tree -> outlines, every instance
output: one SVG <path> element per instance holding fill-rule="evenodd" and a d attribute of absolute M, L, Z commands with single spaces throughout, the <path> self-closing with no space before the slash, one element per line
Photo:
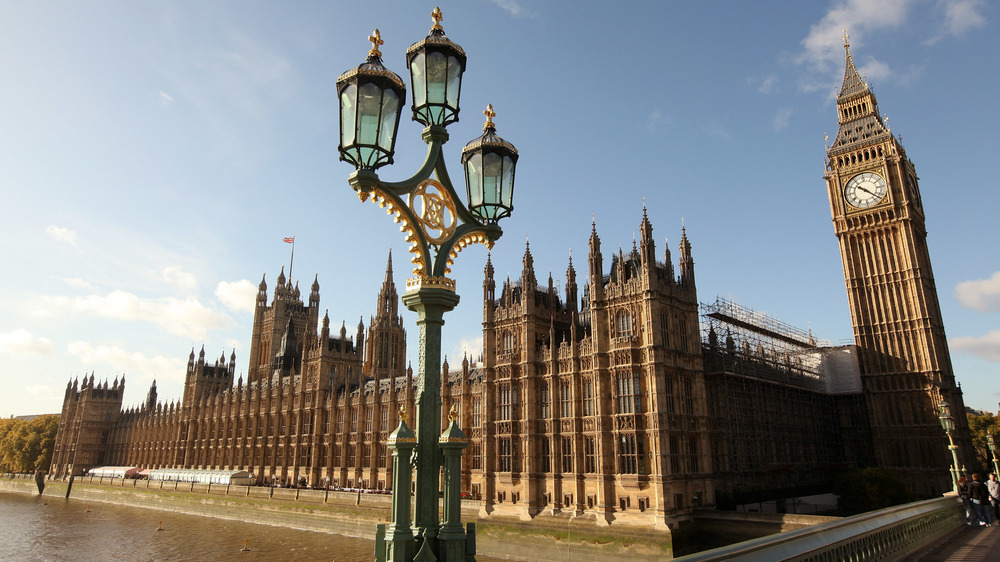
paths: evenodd
<path fill-rule="evenodd" d="M 993 472 L 993 466 L 992 455 L 989 450 L 987 437 L 990 433 L 996 438 L 1000 437 L 1000 419 L 988 412 L 982 415 L 968 414 L 967 419 L 974 451 L 978 467 L 967 467 L 969 472 L 979 472 L 986 473 Z"/>
<path fill-rule="evenodd" d="M 51 460 L 55 435 L 58 427 L 59 415 L 42 415 L 29 421 L 14 419 L 0 420 L 0 472 L 33 472 L 37 469 L 48 470 Z"/>
<path fill-rule="evenodd" d="M 834 493 L 838 496 L 838 509 L 846 515 L 851 515 L 885 508 L 913 501 L 912 495 L 905 485 L 890 472 L 881 468 L 873 467 L 847 472 L 835 481 Z"/>

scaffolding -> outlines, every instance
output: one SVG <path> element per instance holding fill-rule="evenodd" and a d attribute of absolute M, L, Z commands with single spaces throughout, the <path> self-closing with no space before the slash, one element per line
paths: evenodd
<path fill-rule="evenodd" d="M 768 380 L 812 390 L 822 390 L 824 384 L 821 371 L 822 361 L 820 345 L 810 332 L 802 330 L 771 316 L 737 304 L 719 296 L 714 303 L 701 303 L 703 343 L 726 363 L 725 368 L 735 374 Z"/>
<path fill-rule="evenodd" d="M 810 332 L 794 327 L 775 318 L 720 297 L 713 303 L 701 303 L 703 352 L 710 416 L 713 434 L 713 459 L 719 479 L 717 493 L 738 502 L 745 499 L 828 488 L 834 471 L 845 467 L 849 462 L 841 419 L 852 413 L 859 401 L 829 393 L 824 368 L 824 356 L 830 350 L 815 339 Z"/>

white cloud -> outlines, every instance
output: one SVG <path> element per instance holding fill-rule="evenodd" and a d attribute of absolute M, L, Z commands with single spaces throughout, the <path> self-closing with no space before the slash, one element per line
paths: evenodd
<path fill-rule="evenodd" d="M 221 281 L 216 288 L 215 295 L 222 304 L 231 310 L 236 311 L 253 311 L 256 303 L 257 285 L 246 279 L 234 282 Z"/>
<path fill-rule="evenodd" d="M 159 104 L 165 107 L 171 105 L 174 100 L 174 98 L 165 92 L 161 90 L 156 96 Z"/>
<path fill-rule="evenodd" d="M 892 72 L 887 64 L 868 56 L 865 63 L 858 67 L 858 71 L 864 80 L 882 80 L 891 76 Z"/>
<path fill-rule="evenodd" d="M 513 0 L 492 0 L 494 4 L 514 16 L 522 16 L 525 12 L 519 1 Z"/>
<path fill-rule="evenodd" d="M 67 351 L 87 367 L 91 368 L 97 364 L 104 364 L 111 365 L 116 372 L 123 373 L 127 376 L 137 375 L 143 378 L 154 378 L 182 381 L 185 373 L 186 365 L 186 357 L 169 358 L 162 356 L 148 357 L 140 352 L 128 352 L 120 347 L 101 345 L 95 346 L 88 342 L 76 341 L 67 345 Z"/>
<path fill-rule="evenodd" d="M 67 243 L 73 246 L 77 246 L 77 233 L 67 228 L 51 225 L 46 228 L 45 232 L 52 238 L 57 241 Z"/>
<path fill-rule="evenodd" d="M 39 397 L 45 399 L 57 399 L 63 397 L 63 390 L 58 389 L 48 385 L 29 385 L 24 387 L 27 392 L 33 396 Z"/>
<path fill-rule="evenodd" d="M 95 286 L 89 282 L 83 279 L 77 278 L 63 278 L 62 281 L 68 285 L 73 287 L 77 287 L 87 289 L 95 289 Z"/>
<path fill-rule="evenodd" d="M 130 293 L 118 290 L 104 296 L 94 295 L 73 298 L 61 296 L 51 297 L 43 297 L 41 315 L 51 315 L 53 310 L 82 314 L 124 321 L 144 321 L 156 325 L 170 333 L 190 337 L 194 339 L 205 339 L 209 330 L 229 328 L 234 323 L 231 317 L 223 313 L 217 312 L 201 304 L 197 299 L 190 297 L 182 299 L 171 297 L 156 299 L 145 299 Z"/>
<path fill-rule="evenodd" d="M 5 353 L 14 356 L 20 356 L 37 354 L 40 355 L 51 355 L 53 351 L 52 341 L 48 339 L 35 336 L 25 329 L 21 328 L 4 333 L 0 333 L 0 353 Z"/>
<path fill-rule="evenodd" d="M 1000 362 L 1000 330 L 993 330 L 980 337 L 961 337 L 949 339 L 949 344 L 953 350 L 955 350 L 967 352 L 989 361 Z"/>
<path fill-rule="evenodd" d="M 852 45 L 860 42 L 865 32 L 897 27 L 905 22 L 908 12 L 916 0 L 883 0 L 875 3 L 868 0 L 841 0 L 832 7 L 817 24 L 811 26 L 809 34 L 802 42 L 804 50 L 798 61 L 824 70 L 831 65 L 835 67 L 841 65 L 843 58 L 843 33 L 845 29 L 850 33 Z"/>
<path fill-rule="evenodd" d="M 165 281 L 179 288 L 186 290 L 190 290 L 195 288 L 197 284 L 196 278 L 191 274 L 183 271 L 180 266 L 169 266 L 164 269 L 162 276 Z"/>
<path fill-rule="evenodd" d="M 776 86 L 778 79 L 775 75 L 770 75 L 763 79 L 758 87 L 758 92 L 764 94 L 768 94 L 773 92 L 777 90 L 777 86 Z"/>
<path fill-rule="evenodd" d="M 963 307 L 987 313 L 1000 312 L 1000 271 L 993 274 L 989 279 L 966 281 L 960 283 L 955 287 L 954 294 Z"/>
<path fill-rule="evenodd" d="M 772 121 L 772 127 L 774 131 L 779 131 L 784 129 L 788 126 L 790 118 L 793 113 L 793 110 L 789 108 L 785 108 L 778 111 Z"/>
<path fill-rule="evenodd" d="M 948 32 L 957 37 L 971 28 L 982 27 L 986 25 L 986 19 L 982 12 L 985 5 L 985 0 L 942 0 L 940 4 L 945 16 L 945 22 Z"/>
<path fill-rule="evenodd" d="M 451 352 L 447 355 L 451 369 L 455 369 L 460 368 L 463 357 L 467 357 L 474 368 L 474 362 L 478 360 L 483 353 L 483 339 L 480 335 L 479 337 L 463 339 L 451 348 Z"/>

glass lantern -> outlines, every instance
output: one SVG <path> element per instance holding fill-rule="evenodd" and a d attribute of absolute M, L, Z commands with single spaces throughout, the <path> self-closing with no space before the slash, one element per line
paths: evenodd
<path fill-rule="evenodd" d="M 405 85 L 400 77 L 383 66 L 378 46 L 384 43 L 377 28 L 369 38 L 373 45 L 365 62 L 341 75 L 337 82 L 337 90 L 340 101 L 340 143 L 338 148 L 341 160 L 351 163 L 358 169 L 374 170 L 393 161 L 395 139 L 406 90 Z"/>
<path fill-rule="evenodd" d="M 427 126 L 445 126 L 458 120 L 462 74 L 466 66 L 466 55 L 463 49 L 446 37 L 440 22 L 443 19 L 439 8 L 435 8 L 432 17 L 434 24 L 428 37 L 410 46 L 406 55 L 407 65 L 410 71 L 413 100 L 412 105 L 413 119 Z"/>
<path fill-rule="evenodd" d="M 497 135 L 492 119 L 495 115 L 491 104 L 484 113 L 487 117 L 482 136 L 468 143 L 463 150 L 462 161 L 465 170 L 469 209 L 476 218 L 488 224 L 494 224 L 502 218 L 509 216 L 512 210 L 512 196 L 515 170 L 518 154 L 515 147 Z"/>

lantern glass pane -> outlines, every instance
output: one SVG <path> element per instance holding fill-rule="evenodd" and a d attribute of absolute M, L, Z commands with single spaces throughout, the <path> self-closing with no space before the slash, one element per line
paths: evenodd
<path fill-rule="evenodd" d="M 515 167 L 513 159 L 509 156 L 504 156 L 503 173 L 503 177 L 501 189 L 501 202 L 503 206 L 509 209 L 512 208 L 512 196 L 514 176 L 514 171 Z"/>
<path fill-rule="evenodd" d="M 413 87 L 413 103 L 416 108 L 426 103 L 426 78 L 424 74 L 424 53 L 420 51 L 413 59 L 410 65 L 411 79 Z"/>
<path fill-rule="evenodd" d="M 355 140 L 355 130 L 356 124 L 355 119 L 356 85 L 352 83 L 345 88 L 340 99 L 341 105 L 340 109 L 341 123 L 341 146 L 344 147 L 354 144 Z"/>
<path fill-rule="evenodd" d="M 502 161 L 499 155 L 492 153 L 486 153 L 483 159 L 484 163 L 483 182 L 484 202 L 490 205 L 494 205 L 499 202 L 500 188 L 502 180 Z"/>
<path fill-rule="evenodd" d="M 455 57 L 449 57 L 447 84 L 446 90 L 447 94 L 447 105 L 456 111 L 459 106 L 459 99 L 461 83 L 461 66 L 459 60 Z"/>
<path fill-rule="evenodd" d="M 481 154 L 475 154 L 466 161 L 466 168 L 467 186 L 470 202 L 470 207 L 474 209 L 483 204 L 482 173 L 482 159 Z"/>
<path fill-rule="evenodd" d="M 392 151 L 396 124 L 397 114 L 400 108 L 400 101 L 398 96 L 394 90 L 386 89 L 383 95 L 383 103 L 381 121 L 379 131 L 379 145 L 384 151 L 388 153 Z"/>
<path fill-rule="evenodd" d="M 427 102 L 432 105 L 428 108 L 432 123 L 440 123 L 443 121 L 442 116 L 444 109 L 443 105 L 446 101 L 445 88 L 447 84 L 447 71 L 448 61 L 444 54 L 437 52 L 431 52 L 427 57 L 426 69 L 427 75 Z"/>
<path fill-rule="evenodd" d="M 377 141 L 381 108 L 381 99 L 382 89 L 372 83 L 366 83 L 360 87 L 358 99 L 359 110 L 358 115 L 358 143 L 368 145 L 375 145 Z"/>

